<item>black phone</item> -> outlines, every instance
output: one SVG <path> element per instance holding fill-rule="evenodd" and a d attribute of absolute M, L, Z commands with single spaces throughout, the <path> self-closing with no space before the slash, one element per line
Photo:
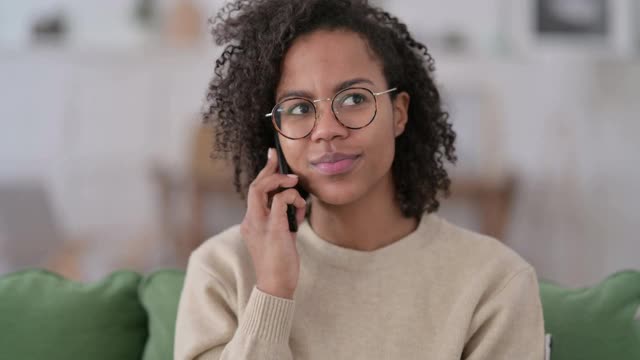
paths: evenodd
<path fill-rule="evenodd" d="M 282 174 L 288 174 L 292 173 L 288 164 L 281 149 L 278 133 L 274 131 L 275 141 L 275 147 L 278 159 L 279 172 Z M 287 204 L 287 217 L 289 225 L 289 230 L 292 232 L 297 232 L 298 228 L 296 217 L 296 208 L 291 204 Z M 296 186 L 296 187 L 300 193 L 300 189 Z"/>

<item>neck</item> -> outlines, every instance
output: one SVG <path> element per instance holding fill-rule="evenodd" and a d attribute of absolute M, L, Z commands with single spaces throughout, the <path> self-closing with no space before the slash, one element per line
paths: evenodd
<path fill-rule="evenodd" d="M 316 233 L 322 238 L 336 245 L 347 248 L 364 251 L 372 251 L 388 245 L 404 237 L 414 231 L 419 223 L 417 219 L 404 217 L 394 196 L 395 190 L 390 172 L 371 191 L 352 203 L 341 205 L 333 205 L 324 202 L 312 195 L 312 207 L 309 222 Z"/>

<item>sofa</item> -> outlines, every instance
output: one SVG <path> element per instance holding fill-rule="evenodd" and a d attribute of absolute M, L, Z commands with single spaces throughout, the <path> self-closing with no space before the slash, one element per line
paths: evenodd
<path fill-rule="evenodd" d="M 45 359 L 50 360 L 67 359 L 135 359 L 154 360 L 171 359 L 178 301 L 184 278 L 184 271 L 165 269 L 145 275 L 130 271 L 117 271 L 97 282 L 85 284 L 72 281 L 43 269 L 29 269 L 0 276 L 0 359 Z M 543 280 L 539 282 L 545 320 L 546 332 L 552 334 L 553 344 L 551 355 L 552 360 L 610 360 L 640 360 L 640 271 L 628 270 L 613 274 L 592 287 L 571 289 Z"/>

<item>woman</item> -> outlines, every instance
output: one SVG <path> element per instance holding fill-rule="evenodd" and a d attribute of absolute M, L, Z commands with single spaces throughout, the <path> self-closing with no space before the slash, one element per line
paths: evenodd
<path fill-rule="evenodd" d="M 411 37 L 405 25 L 387 13 L 358 0 L 243 0 L 227 5 L 214 22 L 213 33 L 218 43 L 228 45 L 218 60 L 208 94 L 209 106 L 204 118 L 215 123 L 218 151 L 230 153 L 235 165 L 235 186 L 248 200 L 244 221 L 207 241 L 191 254 L 178 312 L 175 347 L 175 359 L 510 359 L 543 359 L 544 332 L 536 273 L 523 259 L 496 240 L 454 226 L 435 214 L 439 206 L 437 192 L 448 192 L 450 181 L 443 163 L 455 162 L 454 135 L 432 77 L 435 66 L 426 48 Z M 277 137 L 292 174 L 279 174 L 274 133 Z M 291 232 L 287 220 L 287 205 L 295 207 L 299 231 Z"/>

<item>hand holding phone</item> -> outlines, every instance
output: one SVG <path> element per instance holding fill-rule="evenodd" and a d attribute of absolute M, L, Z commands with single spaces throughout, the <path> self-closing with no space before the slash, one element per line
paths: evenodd
<path fill-rule="evenodd" d="M 296 245 L 296 233 L 290 230 L 290 218 L 287 213 L 289 205 L 294 209 L 294 219 L 296 225 L 304 220 L 306 208 L 306 201 L 294 187 L 298 182 L 298 176 L 278 174 L 279 162 L 274 150 L 269 148 L 269 157 L 265 166 L 251 184 L 247 197 L 247 211 L 240 227 L 240 232 L 250 254 L 253 262 L 256 274 L 256 285 L 258 289 L 271 295 L 291 299 L 297 285 L 299 275 L 300 263 Z"/>

